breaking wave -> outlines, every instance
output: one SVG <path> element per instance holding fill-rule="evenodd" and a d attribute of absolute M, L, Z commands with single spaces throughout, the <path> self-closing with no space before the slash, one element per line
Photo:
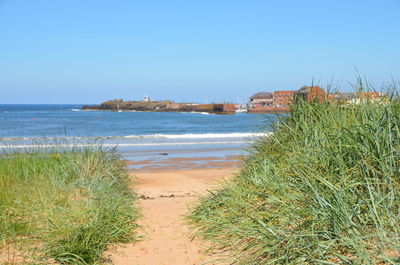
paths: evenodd
<path fill-rule="evenodd" d="M 172 135 L 167 134 L 163 134 L 141 135 L 135 135 L 121 136 L 121 138 L 130 139 L 146 138 L 151 139 L 151 138 L 160 139 L 210 139 L 231 138 L 239 138 L 260 137 L 265 136 L 269 134 L 270 133 L 225 133 L 227 134 L 221 133 L 206 133 L 202 134 L 170 134 Z"/>
<path fill-rule="evenodd" d="M 129 147 L 152 146 L 165 146 L 188 145 L 196 145 L 219 144 L 221 145 L 226 144 L 244 144 L 249 142 L 247 141 L 213 141 L 211 142 L 176 142 L 170 143 L 172 142 L 156 143 L 120 143 L 116 144 L 108 143 L 102 143 L 101 146 L 108 147 L 113 147 L 117 146 L 122 147 Z M 68 144 L 70 143 L 62 144 L 56 144 L 50 143 L 52 144 L 28 144 L 18 145 L 2 146 L 0 143 L 0 147 L 13 149 L 24 148 L 58 148 L 79 147 L 87 147 L 96 146 L 99 144 L 93 143 L 76 143 Z"/>
<path fill-rule="evenodd" d="M 272 133 L 268 132 L 263 133 L 215 133 L 193 134 L 160 134 L 138 135 L 114 136 L 72 136 L 50 137 L 0 137 L 0 141 L 6 142 L 9 141 L 40 141 L 44 140 L 48 141 L 57 140 L 93 140 L 97 139 L 102 140 L 110 140 L 114 139 L 117 140 L 121 139 L 140 140 L 146 140 L 169 139 L 224 139 L 241 138 L 245 139 L 252 138 L 257 138 L 267 136 Z"/>

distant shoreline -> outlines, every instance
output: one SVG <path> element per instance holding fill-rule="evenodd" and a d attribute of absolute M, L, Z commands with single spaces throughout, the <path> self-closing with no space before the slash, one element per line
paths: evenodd
<path fill-rule="evenodd" d="M 195 103 L 177 103 L 169 100 L 161 101 L 125 101 L 121 99 L 114 100 L 110 100 L 97 105 L 83 105 L 82 110 L 126 112 L 173 112 L 190 113 L 230 115 L 240 113 L 257 114 L 261 114 L 265 113 L 270 114 L 291 113 L 291 108 L 287 106 L 277 107 L 268 107 L 247 109 L 245 105 L 226 103 L 199 104 Z"/>

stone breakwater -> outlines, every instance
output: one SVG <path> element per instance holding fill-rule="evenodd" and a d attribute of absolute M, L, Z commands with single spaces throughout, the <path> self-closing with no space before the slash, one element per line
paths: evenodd
<path fill-rule="evenodd" d="M 86 105 L 81 108 L 84 110 L 98 110 L 121 111 L 140 111 L 163 112 L 202 112 L 214 114 L 235 114 L 235 104 L 206 104 L 184 103 L 176 103 L 172 101 L 167 100 L 163 101 L 125 101 L 121 99 L 117 99 L 115 100 L 111 100 L 104 102 L 99 105 Z"/>

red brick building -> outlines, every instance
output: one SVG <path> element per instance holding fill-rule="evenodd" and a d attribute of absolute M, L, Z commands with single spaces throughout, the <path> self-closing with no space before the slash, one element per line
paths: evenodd
<path fill-rule="evenodd" d="M 310 86 L 312 87 L 307 86 L 303 86 L 302 88 L 295 92 L 295 99 L 302 99 L 306 102 L 312 102 L 316 101 L 320 102 L 324 102 L 326 98 L 326 94 L 324 90 L 321 87 L 317 86 Z"/>
<path fill-rule="evenodd" d="M 275 91 L 274 93 L 262 92 L 256 94 L 251 97 L 249 101 L 248 108 L 248 112 L 253 113 L 261 113 L 290 112 L 290 104 L 294 103 L 296 100 L 301 99 L 307 102 L 314 102 L 312 101 L 324 102 L 326 99 L 326 93 L 321 87 L 317 86 L 304 86 L 296 91 Z"/>
<path fill-rule="evenodd" d="M 294 96 L 296 91 L 275 91 L 274 94 L 273 98 L 274 102 L 273 105 L 276 107 L 286 107 L 290 105 L 290 104 L 294 102 Z"/>

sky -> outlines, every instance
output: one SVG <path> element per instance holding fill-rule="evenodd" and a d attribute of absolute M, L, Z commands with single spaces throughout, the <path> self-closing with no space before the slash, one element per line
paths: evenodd
<path fill-rule="evenodd" d="M 115 98 L 129 100 L 142 99 L 145 94 L 156 100 L 171 99 L 176 101 L 213 102 L 223 101 L 230 102 L 242 101 L 258 91 L 296 90 L 313 82 L 325 88 L 330 82 L 346 91 L 350 89 L 350 83 L 355 81 L 358 73 L 378 88 L 393 80 L 400 80 L 400 0 L 245 0 L 148 0 L 144 1 L 126 0 L 105 1 L 101 0 L 0 0 L 0 104 L 42 103 L 49 104 L 75 103 L 92 104 Z"/>

